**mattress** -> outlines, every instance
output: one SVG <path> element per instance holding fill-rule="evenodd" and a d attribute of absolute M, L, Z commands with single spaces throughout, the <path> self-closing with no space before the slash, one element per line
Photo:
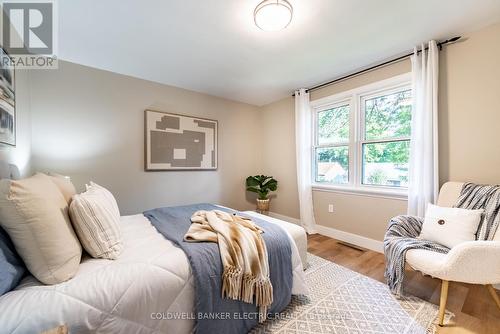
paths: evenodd
<path fill-rule="evenodd" d="M 67 282 L 50 286 L 44 285 L 31 276 L 26 277 L 16 289 L 0 297 L 0 327 L 2 333 L 35 333 L 50 329 L 62 324 L 68 325 L 72 333 L 188 333 L 193 332 L 194 292 L 193 280 L 189 263 L 183 252 L 160 234 L 142 214 L 122 217 L 121 221 L 124 246 L 123 254 L 115 261 L 85 257 L 76 276 Z M 293 283 L 292 294 L 308 294 L 301 259 L 293 238 L 288 234 L 292 244 Z"/>

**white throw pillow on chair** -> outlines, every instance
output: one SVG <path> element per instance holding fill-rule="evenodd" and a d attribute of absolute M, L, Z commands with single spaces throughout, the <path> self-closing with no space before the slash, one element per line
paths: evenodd
<path fill-rule="evenodd" d="M 459 208 L 455 208 L 441 207 L 429 204 L 426 213 L 425 218 L 419 238 L 422 239 L 436 242 L 449 248 L 451 248 L 463 242 L 476 240 L 476 234 L 484 209 L 474 210 L 470 210 Z"/>

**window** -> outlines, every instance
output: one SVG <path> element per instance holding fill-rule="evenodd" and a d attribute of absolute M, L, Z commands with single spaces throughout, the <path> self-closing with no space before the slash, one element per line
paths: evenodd
<path fill-rule="evenodd" d="M 350 104 L 341 103 L 328 109 L 318 111 L 317 116 L 317 147 L 315 148 L 316 156 L 316 181 L 340 184 L 346 184 L 349 180 L 349 130 Z"/>
<path fill-rule="evenodd" d="M 408 187 L 408 172 L 411 126 L 411 111 L 412 105 L 410 89 L 400 88 L 390 92 L 379 93 L 374 96 L 361 98 L 362 117 L 364 121 L 362 125 L 364 138 L 361 139 L 362 151 L 362 184 L 369 185 L 404 187 Z"/>
<path fill-rule="evenodd" d="M 362 189 L 384 188 L 388 190 L 404 190 L 408 185 L 409 149 L 410 151 L 412 97 L 408 74 L 338 95 L 312 102 L 314 113 L 314 180 L 317 185 Z"/>

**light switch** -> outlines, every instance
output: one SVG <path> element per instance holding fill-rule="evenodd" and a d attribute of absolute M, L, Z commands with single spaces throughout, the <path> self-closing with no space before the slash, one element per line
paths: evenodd
<path fill-rule="evenodd" d="M 329 213 L 333 213 L 334 210 L 333 205 L 334 204 L 329 204 L 328 207 L 328 211 Z"/>

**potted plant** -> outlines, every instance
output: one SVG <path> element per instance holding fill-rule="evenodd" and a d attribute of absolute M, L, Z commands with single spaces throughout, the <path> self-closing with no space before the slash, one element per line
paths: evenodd
<path fill-rule="evenodd" d="M 277 187 L 278 181 L 271 176 L 259 175 L 249 176 L 246 180 L 246 190 L 258 194 L 257 203 L 257 211 L 262 212 L 269 211 L 269 204 L 270 200 L 268 196 L 270 191 L 276 191 Z"/>

